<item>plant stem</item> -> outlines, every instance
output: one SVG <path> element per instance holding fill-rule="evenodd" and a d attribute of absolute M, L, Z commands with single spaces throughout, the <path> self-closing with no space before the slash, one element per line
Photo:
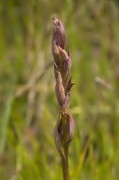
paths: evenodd
<path fill-rule="evenodd" d="M 55 28 L 53 32 L 52 41 L 52 52 L 54 60 L 54 72 L 56 83 L 55 88 L 55 92 L 56 96 L 60 109 L 60 115 L 57 122 L 54 133 L 55 144 L 58 151 L 61 157 L 62 163 L 63 179 L 65 180 L 69 180 L 68 157 L 69 143 L 72 141 L 74 133 L 74 121 L 69 109 L 70 99 L 70 93 L 71 89 L 74 84 L 75 83 L 72 83 L 70 74 L 71 70 L 72 62 L 71 58 L 70 51 L 66 52 L 64 49 L 65 41 L 65 31 L 62 23 L 59 19 L 53 18 Z"/>
<path fill-rule="evenodd" d="M 69 180 L 69 175 L 68 162 L 68 156 L 69 144 L 66 144 L 64 148 L 64 156 L 61 156 L 62 162 L 62 166 L 63 176 L 64 180 Z"/>

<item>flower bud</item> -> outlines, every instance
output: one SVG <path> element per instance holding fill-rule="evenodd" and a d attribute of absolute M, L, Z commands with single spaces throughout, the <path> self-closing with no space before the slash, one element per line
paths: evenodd
<path fill-rule="evenodd" d="M 67 93 L 65 96 L 65 101 L 61 108 L 61 110 L 65 112 L 69 107 L 70 101 L 70 93 Z"/>
<path fill-rule="evenodd" d="M 62 113 L 61 117 L 59 116 L 57 123 L 55 128 L 54 135 L 55 144 L 57 149 L 60 154 L 60 155 L 64 156 L 64 152 L 63 149 L 64 145 L 65 145 L 71 142 L 73 138 L 74 134 L 74 121 L 72 116 L 69 110 L 68 113 Z M 66 121 L 66 123 L 62 122 L 65 121 Z"/>
<path fill-rule="evenodd" d="M 67 115 L 67 142 L 65 143 L 67 143 L 71 142 L 74 136 L 74 120 L 72 114 L 71 115 L 70 110 Z"/>
<path fill-rule="evenodd" d="M 59 46 L 63 49 L 64 49 L 65 41 L 65 31 L 63 26 L 60 20 L 55 18 L 53 18 L 54 23 L 55 27 L 53 34 L 52 40 L 52 44 L 54 44 L 54 43 Z"/>
<path fill-rule="evenodd" d="M 55 27 L 52 38 L 52 52 L 54 59 L 55 62 L 59 69 L 61 70 L 62 62 L 62 58 L 60 54 L 60 48 L 63 49 L 64 49 L 65 41 L 65 33 L 64 28 L 60 20 L 55 18 L 53 18 L 54 23 Z"/>
<path fill-rule="evenodd" d="M 54 65 L 54 69 L 56 81 L 55 91 L 57 99 L 58 102 L 61 107 L 64 103 L 65 101 L 65 92 L 64 87 L 62 83 L 62 78 L 60 72 L 56 66 L 57 65 Z"/>
<path fill-rule="evenodd" d="M 59 116 L 57 123 L 55 127 L 54 134 L 55 145 L 58 151 L 61 156 L 64 156 L 63 145 L 62 129 L 61 117 Z"/>
<path fill-rule="evenodd" d="M 61 62 L 62 60 L 61 59 L 59 46 L 54 43 L 52 47 L 52 52 L 54 59 L 54 61 L 58 68 L 61 69 Z"/>
<path fill-rule="evenodd" d="M 62 63 L 62 74 L 64 75 L 65 79 L 69 76 L 71 69 L 72 63 L 69 49 L 68 52 L 68 53 L 64 50 L 59 47 L 60 54 Z"/>

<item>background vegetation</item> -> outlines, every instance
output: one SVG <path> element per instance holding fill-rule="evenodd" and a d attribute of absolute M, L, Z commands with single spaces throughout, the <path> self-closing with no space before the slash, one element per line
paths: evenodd
<path fill-rule="evenodd" d="M 63 0 L 52 1 L 48 0 L 7 0 L 9 1 L 1 0 L 0 3 L 0 180 L 62 180 L 62 174 L 59 155 L 55 148 L 53 136 L 54 128 L 58 115 L 58 107 L 54 93 L 54 89 L 55 83 L 52 63 L 51 42 L 53 27 L 52 16 L 59 17 L 62 21 L 66 30 L 66 49 L 70 48 L 73 63 L 72 72 L 72 79 L 76 84 L 73 88 L 70 108 L 75 121 L 75 136 L 70 146 L 69 168 L 70 170 L 71 180 L 116 180 L 119 176 L 119 6 L 118 1 L 110 0 Z"/>

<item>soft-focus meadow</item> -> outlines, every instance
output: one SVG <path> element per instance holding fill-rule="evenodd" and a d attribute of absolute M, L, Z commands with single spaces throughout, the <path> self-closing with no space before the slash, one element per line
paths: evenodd
<path fill-rule="evenodd" d="M 58 106 L 54 92 L 55 81 L 53 71 L 51 45 L 52 34 L 54 27 L 52 17 L 59 17 L 63 22 L 66 32 L 66 44 L 65 49 L 70 48 L 73 63 L 72 70 L 72 80 L 75 84 L 71 93 L 71 101 L 70 108 L 75 121 L 75 135 L 73 140 L 70 145 L 69 160 L 69 172 L 72 180 L 117 180 L 119 177 L 119 5 L 117 0 L 63 0 L 52 1 L 48 0 L 17 0 L 1 0 L 0 3 L 0 180 L 62 180 L 62 172 L 60 158 L 58 153 L 55 148 L 53 135 L 55 126 L 58 116 Z"/>

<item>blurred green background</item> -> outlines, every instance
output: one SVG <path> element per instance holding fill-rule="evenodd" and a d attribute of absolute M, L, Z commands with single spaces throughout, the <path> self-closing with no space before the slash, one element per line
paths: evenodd
<path fill-rule="evenodd" d="M 119 3 L 115 0 L 60 0 L 6 0 L 1 0 L 0 3 L 0 180 L 62 180 L 62 174 L 60 157 L 55 148 L 53 135 L 54 129 L 58 116 L 58 106 L 54 92 L 55 82 L 53 71 L 51 45 L 52 34 L 54 27 L 52 17 L 59 17 L 63 22 L 66 32 L 66 44 L 65 49 L 70 48 L 73 63 L 72 70 L 72 81 L 76 84 L 73 88 L 71 94 L 71 101 L 70 108 L 75 121 L 75 137 L 70 145 L 69 158 L 69 167 L 71 180 L 117 180 L 119 177 Z"/>

